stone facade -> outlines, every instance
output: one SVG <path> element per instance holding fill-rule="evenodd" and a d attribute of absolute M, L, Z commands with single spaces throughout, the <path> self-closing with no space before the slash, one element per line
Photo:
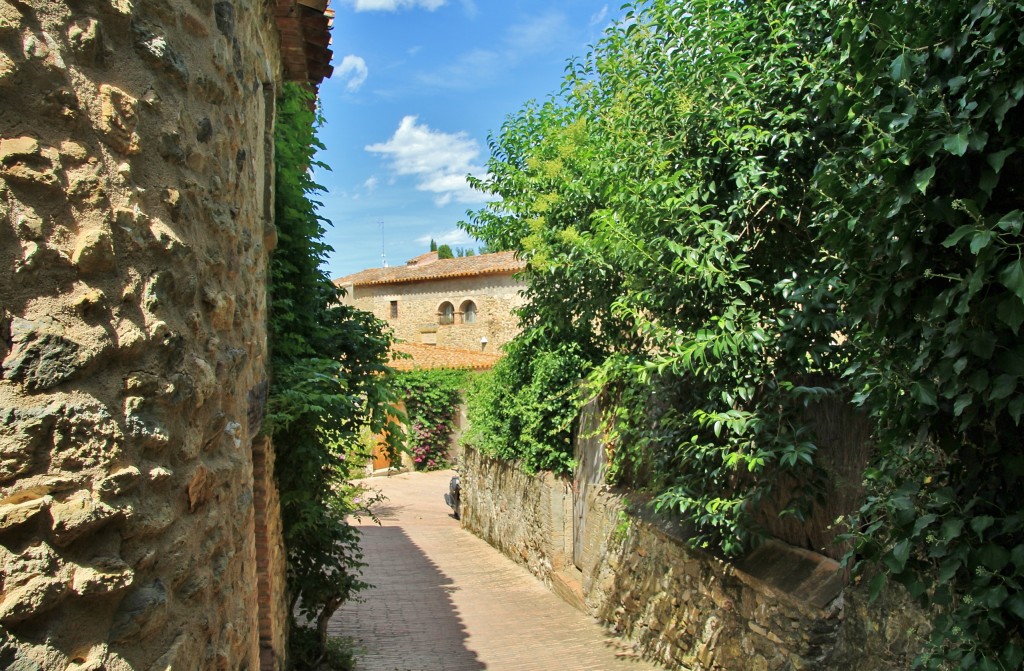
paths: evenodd
<path fill-rule="evenodd" d="M 519 332 L 518 319 L 514 311 L 526 302 L 522 295 L 523 283 L 513 275 L 526 266 L 509 252 L 437 261 L 435 252 L 412 260 L 407 266 L 369 270 L 334 281 L 347 290 L 346 302 L 387 322 L 394 331 L 396 338 L 403 341 L 478 352 L 496 353 Z M 472 320 L 466 316 L 471 303 L 474 309 Z M 450 306 L 450 319 L 445 312 L 445 305 Z"/>
<path fill-rule="evenodd" d="M 863 587 L 843 588 L 838 564 L 829 558 L 777 542 L 770 542 L 740 562 L 731 562 L 688 548 L 683 530 L 646 514 L 643 506 L 631 506 L 625 496 L 601 486 L 587 489 L 584 504 L 588 521 L 579 550 L 574 554 L 574 493 L 583 490 L 575 483 L 546 474 L 526 475 L 515 465 L 488 458 L 471 449 L 464 449 L 461 472 L 463 525 L 526 567 L 553 590 L 631 641 L 643 655 L 670 667 L 698 671 L 759 671 L 856 669 L 860 671 L 883 671 L 908 668 L 928 628 L 927 617 L 896 590 L 869 606 Z"/>
<path fill-rule="evenodd" d="M 274 102 L 282 77 L 280 27 L 301 25 L 296 3 L 258 1 L 0 0 L 0 521 L 0 667 L 30 671 L 45 669 L 259 669 L 261 632 L 264 636 L 264 668 L 280 667 L 283 642 L 280 543 L 269 442 L 253 443 L 262 419 L 267 364 L 266 295 L 268 254 L 274 243 L 272 187 Z M 262 538 L 258 565 L 257 530 Z"/>

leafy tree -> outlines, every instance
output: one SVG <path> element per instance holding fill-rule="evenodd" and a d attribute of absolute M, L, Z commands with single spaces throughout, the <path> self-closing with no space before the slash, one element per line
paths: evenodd
<path fill-rule="evenodd" d="M 1018 669 L 1024 662 L 1024 470 L 1024 384 L 1024 343 L 1019 336 L 1024 317 L 1024 265 L 1021 236 L 1024 174 L 1024 42 L 1024 4 L 1017 2 L 894 2 L 843 4 L 832 51 L 844 64 L 834 69 L 825 112 L 843 132 L 818 166 L 815 185 L 821 194 L 822 246 L 835 251 L 834 262 L 822 279 L 838 286 L 855 354 L 847 375 L 876 421 L 877 454 L 867 474 L 869 491 L 855 535 L 861 555 L 881 562 L 886 570 L 873 586 L 880 589 L 885 574 L 904 584 L 913 595 L 939 608 L 929 655 L 917 661 L 928 668 Z"/>
<path fill-rule="evenodd" d="M 368 585 L 359 579 L 362 558 L 357 530 L 346 522 L 346 517 L 361 510 L 349 481 L 356 460 L 345 458 L 358 452 L 362 430 L 382 431 L 388 428 L 388 410 L 395 400 L 387 365 L 391 337 L 384 324 L 370 315 L 340 304 L 340 293 L 320 266 L 331 249 L 322 241 L 326 221 L 317 214 L 318 203 L 309 197 L 323 189 L 312 180 L 311 166 L 327 167 L 314 159 L 314 152 L 322 147 L 314 131 L 319 120 L 312 108 L 311 93 L 296 84 L 286 84 L 280 99 L 275 130 L 276 222 L 280 242 L 271 259 L 270 333 L 272 378 L 265 431 L 273 437 L 277 452 L 276 471 L 280 493 L 287 565 L 292 661 L 301 668 L 314 668 L 325 652 L 327 620 L 343 602 Z M 294 621 L 297 608 L 307 622 Z M 389 435 L 398 437 L 394 426 Z"/>
<path fill-rule="evenodd" d="M 437 249 L 438 259 L 450 259 L 455 257 L 450 246 L 446 244 L 441 244 Z"/>
<path fill-rule="evenodd" d="M 431 237 L 430 244 L 430 250 L 431 252 L 438 251 L 438 247 L 436 241 L 432 238 Z"/>
<path fill-rule="evenodd" d="M 857 557 L 874 560 L 937 613 L 930 649 L 915 662 L 929 668 L 1016 669 L 1023 661 L 1024 459 L 1020 450 L 1024 394 L 1022 215 L 1024 58 L 1024 3 L 1011 1 L 899 0 L 736 3 L 730 0 L 649 1 L 628 5 L 627 20 L 611 28 L 585 59 L 571 63 L 561 92 L 542 103 L 528 103 L 492 137 L 488 176 L 471 182 L 497 198 L 463 226 L 492 249 L 514 249 L 528 261 L 529 304 L 520 312 L 524 329 L 495 373 L 500 382 L 478 391 L 480 444 L 538 468 L 566 469 L 565 433 L 527 435 L 524 419 L 542 416 L 550 399 L 570 402 L 583 374 L 608 403 L 613 448 L 612 477 L 657 489 L 657 505 L 692 523 L 696 542 L 739 554 L 761 535 L 757 510 L 770 501 L 799 519 L 813 511 L 824 481 L 805 408 L 819 399 L 850 399 L 870 414 L 875 429 L 865 505 L 850 524 Z M 550 354 L 569 352 L 581 362 L 575 375 L 548 375 L 533 367 Z M 777 485 L 789 478 L 805 484 L 802 497 L 781 502 Z M 564 428 L 568 410 L 562 406 L 553 425 Z"/>

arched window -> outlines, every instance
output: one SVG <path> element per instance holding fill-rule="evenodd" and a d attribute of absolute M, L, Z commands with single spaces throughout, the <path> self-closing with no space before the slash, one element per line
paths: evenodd
<path fill-rule="evenodd" d="M 438 323 L 442 325 L 454 324 L 454 307 L 452 303 L 446 301 L 439 306 L 438 313 Z"/>
<path fill-rule="evenodd" d="M 476 321 L 477 313 L 477 308 L 474 302 L 469 299 L 461 304 L 460 311 L 462 314 L 462 319 L 463 323 L 473 323 Z"/>

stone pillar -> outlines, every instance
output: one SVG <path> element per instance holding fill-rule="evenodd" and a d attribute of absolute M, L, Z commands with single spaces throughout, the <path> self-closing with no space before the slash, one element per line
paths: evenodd
<path fill-rule="evenodd" d="M 273 238 L 268 201 L 273 91 L 281 82 L 278 34 L 267 3 L 260 0 L 0 0 L 0 669 L 257 669 L 259 652 L 251 416 L 260 414 L 248 399 L 266 378 L 266 296 L 268 244 Z"/>

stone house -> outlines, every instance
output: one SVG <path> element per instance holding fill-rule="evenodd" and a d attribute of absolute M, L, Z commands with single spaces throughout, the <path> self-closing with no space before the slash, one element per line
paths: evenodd
<path fill-rule="evenodd" d="M 515 310 L 526 302 L 522 292 L 525 284 L 515 276 L 525 268 L 525 262 L 516 258 L 514 252 L 503 252 L 448 259 L 438 259 L 437 252 L 429 252 L 408 261 L 404 266 L 369 269 L 334 280 L 336 285 L 346 290 L 344 302 L 371 313 L 389 324 L 398 340 L 469 352 L 496 353 L 520 331 Z"/>
<path fill-rule="evenodd" d="M 328 0 L 183 0 L 179 2 L 133 2 L 129 0 L 0 0 L 0 668 L 21 670 L 282 669 L 286 614 L 283 559 L 271 444 L 259 434 L 267 388 L 266 302 L 269 254 L 276 242 L 273 197 L 273 128 L 277 95 L 285 79 L 317 84 L 331 72 Z"/>

